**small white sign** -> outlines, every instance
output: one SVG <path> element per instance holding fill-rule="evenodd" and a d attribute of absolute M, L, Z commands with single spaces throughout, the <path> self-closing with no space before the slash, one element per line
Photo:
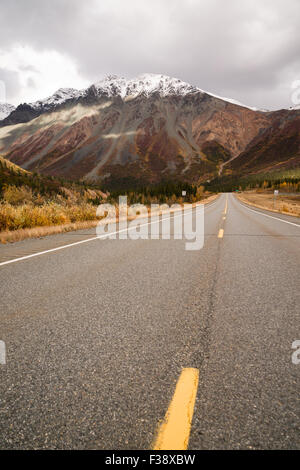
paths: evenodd
<path fill-rule="evenodd" d="M 279 190 L 274 190 L 274 195 L 277 196 L 279 194 Z"/>
<path fill-rule="evenodd" d="M 5 365 L 6 363 L 6 349 L 5 342 L 1 340 L 0 343 L 0 365 Z"/>
<path fill-rule="evenodd" d="M 186 191 L 182 191 L 182 195 L 183 197 L 186 196 Z"/>

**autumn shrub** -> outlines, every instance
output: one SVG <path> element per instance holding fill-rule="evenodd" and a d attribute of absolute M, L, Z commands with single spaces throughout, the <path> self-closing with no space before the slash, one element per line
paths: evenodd
<path fill-rule="evenodd" d="M 16 230 L 26 228 L 31 228 L 41 226 L 45 226 L 60 225 L 82 221 L 96 220 L 96 207 L 91 204 L 84 203 L 80 205 L 64 205 L 53 202 L 51 202 L 38 206 L 29 203 L 16 206 L 5 202 L 0 203 L 0 231 L 11 230 Z"/>
<path fill-rule="evenodd" d="M 25 203 L 32 202 L 33 197 L 31 188 L 24 186 L 17 187 L 12 185 L 5 187 L 5 188 L 3 192 L 3 199 L 8 203 L 13 205 L 17 205 L 21 203 L 23 204 Z"/>

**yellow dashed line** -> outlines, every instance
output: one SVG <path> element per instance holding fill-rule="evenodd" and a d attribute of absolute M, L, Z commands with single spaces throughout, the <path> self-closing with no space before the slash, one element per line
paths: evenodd
<path fill-rule="evenodd" d="M 153 447 L 154 450 L 185 450 L 188 448 L 188 444 L 194 408 L 198 385 L 199 375 L 198 369 L 190 368 L 183 369 L 176 386 L 175 392 L 166 414 L 164 421 L 159 428 L 156 440 Z"/>
<path fill-rule="evenodd" d="M 228 206 L 228 195 L 226 195 L 226 201 L 225 205 L 224 214 L 225 216 L 227 214 Z"/>
<path fill-rule="evenodd" d="M 224 210 L 222 220 L 226 220 L 226 216 L 228 208 L 228 195 L 226 195 L 226 201 Z M 224 234 L 224 229 L 220 229 L 218 234 L 218 238 L 223 238 Z"/>

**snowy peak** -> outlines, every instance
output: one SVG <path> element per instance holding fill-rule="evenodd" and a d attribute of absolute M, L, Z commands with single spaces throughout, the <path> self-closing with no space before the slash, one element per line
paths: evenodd
<path fill-rule="evenodd" d="M 7 103 L 0 103 L 0 120 L 2 120 L 6 118 L 13 110 L 14 112 L 15 106 L 12 105 Z"/>
<path fill-rule="evenodd" d="M 177 95 L 183 95 L 202 92 L 201 90 L 193 86 L 178 79 L 158 74 L 144 74 L 128 80 L 123 77 L 118 77 L 114 75 L 109 75 L 99 82 L 94 85 L 99 95 L 104 94 L 110 97 L 118 95 L 123 98 L 130 97 L 135 97 L 140 95 L 149 96 L 154 93 L 158 93 L 160 96 Z"/>
<path fill-rule="evenodd" d="M 76 103 L 93 104 L 93 98 L 110 98 L 119 97 L 125 101 L 133 99 L 139 96 L 147 98 L 153 95 L 159 96 L 163 98 L 175 96 L 182 97 L 192 97 L 202 95 L 207 95 L 229 103 L 256 111 L 263 111 L 246 106 L 233 99 L 226 98 L 212 94 L 179 79 L 160 74 L 146 73 L 134 78 L 128 79 L 114 75 L 108 75 L 102 80 L 96 83 L 87 89 L 79 90 L 72 88 L 60 88 L 52 95 L 42 100 L 18 106 L 18 108 L 8 104 L 0 104 L 0 115 L 1 127 L 7 125 L 23 122 L 27 122 L 46 112 L 51 112 L 62 106 L 66 103 Z M 9 115 L 15 110 L 12 116 Z"/>
<path fill-rule="evenodd" d="M 124 101 L 127 98 L 134 98 L 138 96 L 143 96 L 148 97 L 155 93 L 162 97 L 172 96 L 183 96 L 197 94 L 205 94 L 230 103 L 256 111 L 263 111 L 256 108 L 252 108 L 232 99 L 219 96 L 201 89 L 179 79 L 160 74 L 146 73 L 132 79 L 128 79 L 114 75 L 108 75 L 102 80 L 92 85 L 98 96 L 104 96 L 110 98 L 120 96 Z M 79 90 L 72 88 L 61 88 L 52 95 L 44 99 L 29 104 L 31 108 L 37 111 L 48 111 L 52 110 L 58 106 L 63 104 L 69 100 L 77 100 L 87 95 L 90 88 L 84 90 Z"/>
<path fill-rule="evenodd" d="M 62 104 L 71 99 L 77 99 L 83 95 L 83 92 L 73 88 L 61 88 L 58 90 L 52 95 L 43 100 L 40 100 L 33 103 L 30 103 L 30 106 L 34 109 L 38 109 L 42 108 L 46 109 L 50 109 L 57 106 Z"/>
<path fill-rule="evenodd" d="M 107 75 L 104 79 L 94 84 L 98 95 L 107 95 L 108 97 L 119 96 L 123 98 L 126 96 L 126 92 L 127 84 L 126 79 L 122 77 L 118 77 L 115 75 Z"/>
<path fill-rule="evenodd" d="M 94 85 L 99 96 L 104 95 L 110 97 L 119 96 L 123 99 L 129 97 L 144 96 L 148 97 L 157 92 L 161 97 L 172 96 L 170 95 L 184 96 L 199 93 L 208 95 L 229 103 L 256 111 L 267 111 L 256 108 L 247 106 L 234 99 L 222 97 L 198 88 L 177 78 L 173 78 L 165 75 L 158 74 L 146 73 L 132 79 L 127 79 L 113 75 L 109 75 Z"/>

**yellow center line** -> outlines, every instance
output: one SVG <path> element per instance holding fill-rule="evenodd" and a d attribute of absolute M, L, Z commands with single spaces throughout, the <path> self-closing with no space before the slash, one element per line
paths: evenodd
<path fill-rule="evenodd" d="M 222 219 L 225 220 L 226 220 L 226 216 L 228 208 L 228 195 L 226 195 L 226 199 L 225 206 Z M 223 238 L 224 234 L 224 229 L 220 229 L 218 234 L 218 238 Z"/>
<path fill-rule="evenodd" d="M 226 195 L 226 201 L 225 205 L 224 214 L 225 216 L 227 214 L 228 204 L 228 195 Z"/>
<path fill-rule="evenodd" d="M 198 385 L 199 375 L 198 369 L 192 368 L 184 368 L 178 380 L 173 397 L 166 414 L 163 422 L 159 427 L 156 439 L 153 448 L 155 450 L 187 450 L 192 420 Z"/>

